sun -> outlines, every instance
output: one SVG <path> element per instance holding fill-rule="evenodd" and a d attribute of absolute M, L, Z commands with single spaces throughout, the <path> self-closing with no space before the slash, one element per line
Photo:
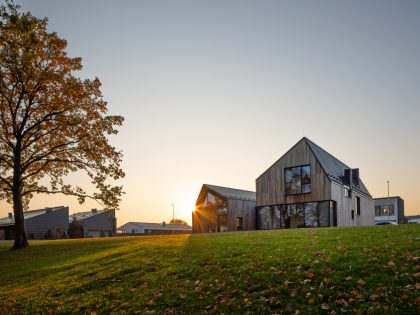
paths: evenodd
<path fill-rule="evenodd" d="M 192 222 L 192 212 L 194 211 L 195 207 L 196 196 L 194 194 L 188 193 L 184 193 L 186 194 L 181 194 L 177 200 L 174 200 L 175 214 L 175 218 L 181 219 L 185 221 L 189 224 L 193 223 Z"/>

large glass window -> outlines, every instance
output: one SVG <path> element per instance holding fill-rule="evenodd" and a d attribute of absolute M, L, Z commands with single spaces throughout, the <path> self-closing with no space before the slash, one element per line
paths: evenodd
<path fill-rule="evenodd" d="M 268 207 L 263 207 L 258 209 L 257 211 L 258 215 L 258 228 L 261 229 L 277 229 L 281 228 L 281 214 L 280 207 L 278 206 L 266 206 Z"/>
<path fill-rule="evenodd" d="M 311 168 L 309 164 L 305 166 L 301 166 L 284 169 L 285 185 L 285 191 L 286 195 L 306 193 L 311 193 Z"/>
<path fill-rule="evenodd" d="M 227 216 L 228 215 L 218 215 L 217 218 L 217 231 L 220 232 L 224 232 L 228 231 Z"/>
<path fill-rule="evenodd" d="M 206 198 L 207 203 L 215 204 L 214 203 L 216 202 L 216 198 L 212 193 L 208 192 L 207 195 L 207 200 Z"/>
<path fill-rule="evenodd" d="M 329 202 L 312 202 L 304 204 L 305 214 L 305 227 L 325 227 L 330 226 L 329 213 Z"/>
<path fill-rule="evenodd" d="M 375 216 L 394 216 L 394 205 L 384 205 L 382 206 L 375 206 Z"/>
<path fill-rule="evenodd" d="M 303 227 L 305 226 L 304 213 L 304 204 L 299 203 L 301 204 L 294 204 L 288 205 L 288 213 L 290 220 L 290 228 L 294 228 Z"/>
<path fill-rule="evenodd" d="M 263 207 L 258 209 L 258 221 L 259 229 L 271 229 L 271 228 L 270 207 Z"/>
<path fill-rule="evenodd" d="M 258 209 L 258 229 L 264 229 L 289 228 L 312 227 L 326 227 L 330 226 L 330 201 L 323 201 L 321 202 L 315 202 L 301 203 L 282 205 L 262 207 Z"/>

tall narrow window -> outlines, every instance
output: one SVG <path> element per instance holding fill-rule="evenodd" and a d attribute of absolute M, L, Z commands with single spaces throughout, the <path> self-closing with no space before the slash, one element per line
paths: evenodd
<path fill-rule="evenodd" d="M 359 215 L 360 215 L 361 211 L 360 202 L 360 197 L 356 196 L 356 214 Z"/>
<path fill-rule="evenodd" d="M 306 166 L 301 166 L 289 168 L 284 169 L 285 187 L 285 191 L 286 195 L 296 194 L 309 193 L 311 192 L 311 169 L 310 165 L 304 165 Z"/>

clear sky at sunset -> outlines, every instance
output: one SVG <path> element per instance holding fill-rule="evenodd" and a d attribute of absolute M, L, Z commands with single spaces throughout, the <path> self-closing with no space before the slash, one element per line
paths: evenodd
<path fill-rule="evenodd" d="M 202 184 L 206 183 L 255 191 L 255 179 L 302 137 L 307 137 L 353 168 L 359 168 L 362 179 L 374 197 L 387 196 L 387 180 L 390 180 L 390 195 L 400 195 L 405 201 L 406 215 L 420 213 L 420 1 L 162 1 L 80 1 L 34 0 L 17 2 L 36 16 L 49 18 L 49 29 L 68 41 L 69 56 L 82 57 L 84 68 L 78 75 L 83 78 L 101 78 L 104 97 L 108 102 L 110 113 L 124 116 L 126 120 L 118 135 L 111 142 L 124 151 L 123 168 L 127 175 L 122 182 L 126 193 L 117 216 L 119 225 L 129 221 L 168 222 L 172 217 L 171 203 L 175 203 L 175 217 L 191 222 L 191 212 Z M 80 206 L 75 198 L 40 195 L 31 202 L 32 209 L 48 206 L 69 205 L 71 213 L 101 206 L 91 201 Z M 0 218 L 12 210 L 10 205 L 0 201 Z M 73 181 L 85 181 L 74 176 Z"/>

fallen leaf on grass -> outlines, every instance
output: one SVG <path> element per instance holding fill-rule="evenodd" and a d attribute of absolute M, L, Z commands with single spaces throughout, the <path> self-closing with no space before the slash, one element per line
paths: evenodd
<path fill-rule="evenodd" d="M 323 303 L 322 302 L 321 307 L 323 310 L 328 310 L 329 309 L 329 305 L 325 303 Z"/>
<path fill-rule="evenodd" d="M 366 283 L 364 280 L 360 279 L 359 279 L 357 283 L 359 286 L 364 286 Z"/>

